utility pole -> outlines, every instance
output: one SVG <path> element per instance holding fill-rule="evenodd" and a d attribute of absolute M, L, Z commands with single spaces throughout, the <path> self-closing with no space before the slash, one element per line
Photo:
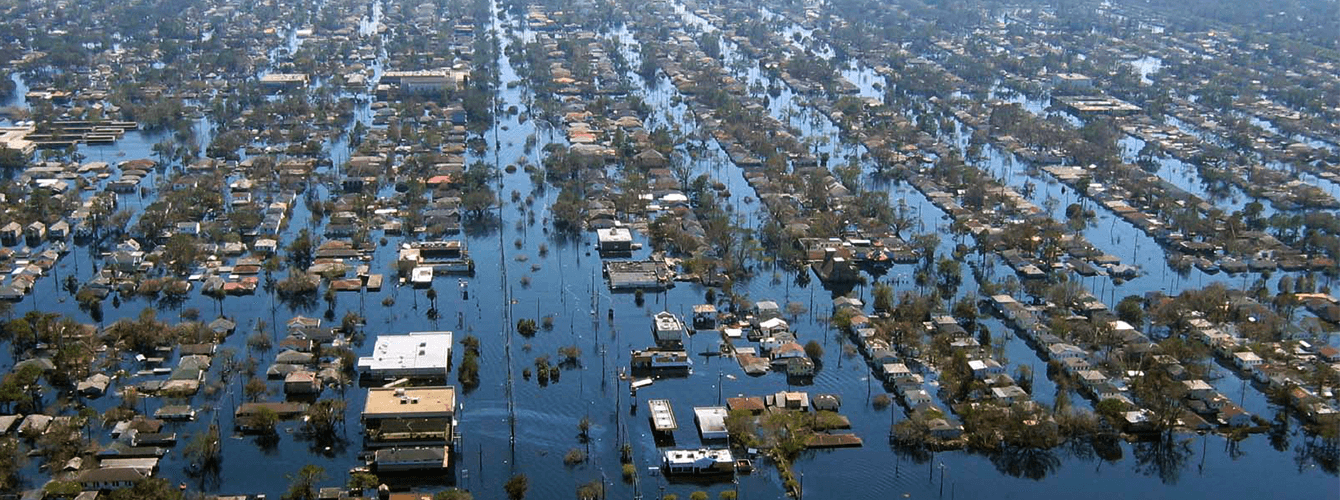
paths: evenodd
<path fill-rule="evenodd" d="M 940 461 L 939 467 L 941 471 L 941 477 L 939 494 L 942 498 L 943 495 L 943 490 L 945 475 L 945 465 Z"/>

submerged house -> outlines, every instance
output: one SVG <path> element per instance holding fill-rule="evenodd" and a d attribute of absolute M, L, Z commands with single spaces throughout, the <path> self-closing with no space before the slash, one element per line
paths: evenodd
<path fill-rule="evenodd" d="M 733 472 L 735 462 L 730 449 L 714 449 L 702 448 L 693 450 L 666 450 L 663 454 L 662 470 L 667 474 L 684 475 L 699 475 L 728 474 Z"/>
<path fill-rule="evenodd" d="M 663 311 L 654 315 L 652 330 L 653 336 L 657 345 L 663 348 L 675 349 L 682 347 L 686 331 L 685 325 L 680 318 L 676 315 L 667 311 Z"/>

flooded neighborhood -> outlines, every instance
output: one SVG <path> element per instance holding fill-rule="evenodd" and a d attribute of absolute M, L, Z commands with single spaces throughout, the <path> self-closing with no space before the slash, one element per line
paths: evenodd
<path fill-rule="evenodd" d="M 1333 0 L 1142 1 L 701 0 L 46 0 L 0 2 L 0 173 L 0 499 L 463 499 L 1012 498 L 1336 498 L 1340 492 L 1340 191 L 1340 7 Z"/>

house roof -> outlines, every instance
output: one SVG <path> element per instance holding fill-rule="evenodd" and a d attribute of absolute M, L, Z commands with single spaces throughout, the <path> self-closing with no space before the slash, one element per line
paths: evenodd
<path fill-rule="evenodd" d="M 763 399 L 759 397 L 736 397 L 734 398 L 727 398 L 727 405 L 730 410 L 744 410 L 754 412 L 760 412 L 765 409 L 765 405 Z"/>
<path fill-rule="evenodd" d="M 84 471 L 77 476 L 76 481 L 82 483 L 99 483 L 127 481 L 132 482 L 148 477 L 148 472 L 138 468 L 121 467 L 119 468 L 109 468 L 89 469 Z"/>

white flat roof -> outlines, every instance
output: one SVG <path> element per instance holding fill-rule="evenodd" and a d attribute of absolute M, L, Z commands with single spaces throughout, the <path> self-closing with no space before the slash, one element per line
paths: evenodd
<path fill-rule="evenodd" d="M 359 358 L 358 368 L 375 375 L 385 374 L 402 375 L 427 375 L 439 372 L 445 376 L 450 359 L 450 351 L 452 343 L 452 333 L 447 331 L 439 332 L 414 332 L 404 335 L 383 335 L 378 337 L 371 356 Z"/>
<path fill-rule="evenodd" d="M 599 242 L 616 242 L 631 241 L 632 239 L 631 233 L 627 228 L 621 227 L 613 227 L 611 228 L 605 228 L 597 229 L 597 234 Z"/>
<path fill-rule="evenodd" d="M 272 73 L 261 77 L 260 81 L 267 83 L 290 83 L 305 82 L 309 79 L 306 74 L 290 73 Z"/>
<path fill-rule="evenodd" d="M 695 407 L 694 411 L 700 433 L 704 439 L 724 439 L 727 435 L 726 419 L 728 415 L 728 411 L 726 407 L 713 406 L 711 407 Z"/>

